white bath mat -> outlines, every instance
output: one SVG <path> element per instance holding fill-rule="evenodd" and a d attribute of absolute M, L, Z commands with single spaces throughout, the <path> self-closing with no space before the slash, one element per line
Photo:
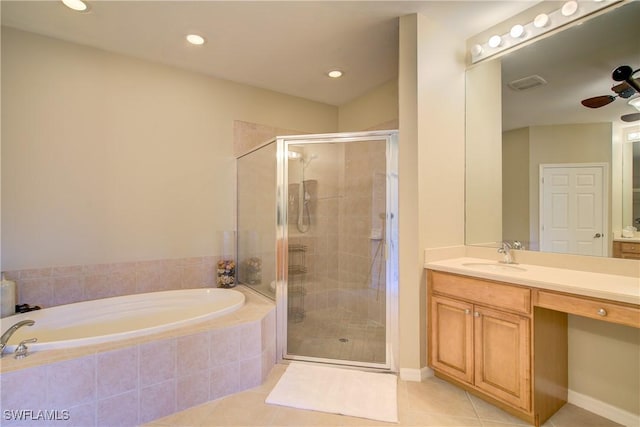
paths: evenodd
<path fill-rule="evenodd" d="M 365 418 L 389 422 L 398 422 L 397 405 L 397 377 L 391 374 L 376 373 L 299 363 L 291 363 L 267 398 L 266 403 Z"/>

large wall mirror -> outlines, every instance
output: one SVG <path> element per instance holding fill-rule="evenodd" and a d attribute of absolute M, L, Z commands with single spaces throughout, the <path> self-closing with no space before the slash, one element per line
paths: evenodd
<path fill-rule="evenodd" d="M 638 111 L 629 101 L 640 97 L 640 93 L 632 92 L 619 96 L 611 89 L 620 82 L 612 80 L 612 71 L 622 64 L 640 70 L 640 2 L 635 1 L 621 4 L 587 20 L 494 59 L 488 59 L 467 69 L 466 156 L 466 245 L 497 246 L 501 241 L 520 242 L 526 250 L 610 257 L 612 241 L 620 236 L 623 228 L 634 225 L 640 230 L 640 181 L 639 170 L 640 121 L 628 121 Z M 613 102 L 599 108 L 588 108 L 580 104 L 582 100 L 603 95 L 615 96 Z M 640 80 L 640 71 L 633 76 Z"/>

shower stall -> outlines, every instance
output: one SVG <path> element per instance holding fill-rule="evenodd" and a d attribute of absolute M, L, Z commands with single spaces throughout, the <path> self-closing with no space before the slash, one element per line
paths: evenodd
<path fill-rule="evenodd" d="M 374 131 L 370 132 L 287 136 L 279 137 L 238 158 L 237 240 L 238 281 L 276 301 L 278 324 L 278 356 L 283 359 L 300 360 L 391 370 L 396 370 L 398 332 L 397 327 L 397 131 Z"/>

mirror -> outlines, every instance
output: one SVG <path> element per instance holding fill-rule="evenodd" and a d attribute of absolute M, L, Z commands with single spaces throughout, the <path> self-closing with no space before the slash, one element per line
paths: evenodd
<path fill-rule="evenodd" d="M 631 2 L 609 9 L 607 12 L 494 59 L 489 59 L 467 69 L 466 160 L 466 244 L 496 247 L 500 241 L 521 242 L 527 250 L 602 256 L 610 256 L 612 239 L 620 237 L 622 228 L 631 224 L 634 218 L 632 172 L 639 160 L 633 161 L 632 141 L 623 140 L 626 135 L 640 129 L 640 122 L 621 121 L 621 116 L 639 112 L 627 102 L 640 97 L 640 93 L 631 93 L 627 99 L 617 95 L 611 88 L 620 82 L 612 80 L 612 71 L 621 65 L 629 65 L 635 70 L 640 68 L 640 2 Z M 583 99 L 610 94 L 616 99 L 601 108 L 587 108 L 580 104 Z M 640 79 L 640 71 L 633 76 Z"/>

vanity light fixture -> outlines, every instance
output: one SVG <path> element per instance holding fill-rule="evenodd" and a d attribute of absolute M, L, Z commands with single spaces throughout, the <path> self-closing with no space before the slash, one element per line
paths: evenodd
<path fill-rule="evenodd" d="M 517 39 L 521 37 L 525 34 L 525 30 L 523 25 L 517 24 L 512 27 L 510 31 L 510 36 Z"/>
<path fill-rule="evenodd" d="M 62 0 L 62 3 L 69 8 L 75 11 L 80 12 L 87 12 L 89 8 L 87 3 L 81 0 Z"/>
<path fill-rule="evenodd" d="M 331 78 L 340 78 L 343 74 L 343 72 L 339 70 L 332 70 L 327 73 L 327 75 Z"/>
<path fill-rule="evenodd" d="M 189 34 L 186 36 L 186 40 L 190 43 L 194 45 L 202 45 L 206 42 L 205 41 L 204 37 L 201 36 L 196 34 Z"/>
<path fill-rule="evenodd" d="M 584 1 L 568 0 L 563 3 L 561 7 L 548 13 L 539 13 L 532 21 L 527 23 L 514 25 L 508 33 L 492 35 L 486 42 L 474 44 L 470 47 L 471 63 L 475 63 L 525 42 L 536 38 L 561 27 L 581 19 L 596 12 L 623 1 L 624 0 L 600 0 Z"/>

